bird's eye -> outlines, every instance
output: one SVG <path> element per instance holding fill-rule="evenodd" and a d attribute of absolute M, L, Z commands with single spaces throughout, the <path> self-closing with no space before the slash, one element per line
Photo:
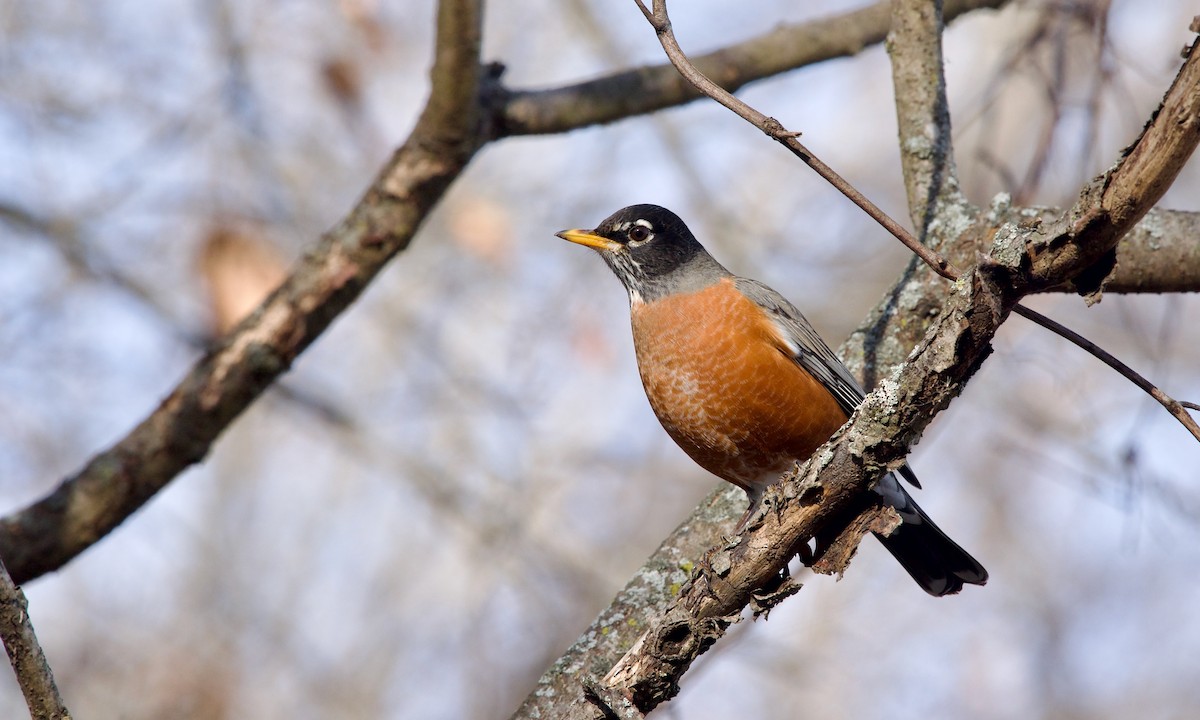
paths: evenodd
<path fill-rule="evenodd" d="M 650 231 L 645 227 L 641 225 L 634 225 L 628 230 L 627 235 L 630 241 L 635 242 L 641 242 L 647 240 L 650 236 Z"/>

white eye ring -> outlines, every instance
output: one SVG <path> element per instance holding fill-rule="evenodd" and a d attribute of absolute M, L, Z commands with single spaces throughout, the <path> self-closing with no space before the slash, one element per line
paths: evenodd
<path fill-rule="evenodd" d="M 648 228 L 640 224 L 632 225 L 627 232 L 627 236 L 631 242 L 636 243 L 644 242 L 650 238 L 652 234 Z"/>

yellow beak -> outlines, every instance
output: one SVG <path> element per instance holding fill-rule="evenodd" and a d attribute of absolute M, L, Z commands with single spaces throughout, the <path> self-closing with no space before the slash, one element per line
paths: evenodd
<path fill-rule="evenodd" d="M 556 236 L 568 241 L 598 250 L 611 252 L 623 248 L 620 244 L 601 236 L 597 235 L 590 231 L 581 229 L 571 229 L 556 233 Z"/>

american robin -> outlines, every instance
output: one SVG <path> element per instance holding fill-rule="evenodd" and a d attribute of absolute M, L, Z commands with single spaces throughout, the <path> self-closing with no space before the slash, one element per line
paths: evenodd
<path fill-rule="evenodd" d="M 561 238 L 596 250 L 626 287 L 630 302 L 633 337 L 641 379 L 652 409 L 671 438 L 701 467 L 746 491 L 752 511 L 765 489 L 797 461 L 805 460 L 839 428 L 865 397 L 862 388 L 802 314 L 780 294 L 758 281 L 733 275 L 706 251 L 679 217 L 660 206 L 644 204 L 627 207 L 606 218 L 595 230 L 570 229 L 557 234 Z M 898 511 L 903 523 L 894 533 L 879 539 L 924 590 L 935 597 L 959 592 L 964 583 L 984 585 L 988 572 L 935 525 L 907 493 L 893 473 L 879 481 L 873 489 Z M 898 473 L 920 487 L 907 464 Z"/>

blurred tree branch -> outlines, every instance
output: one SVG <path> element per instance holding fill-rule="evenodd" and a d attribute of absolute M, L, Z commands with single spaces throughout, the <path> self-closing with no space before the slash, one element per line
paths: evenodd
<path fill-rule="evenodd" d="M 0 634 L 33 720 L 70 720 L 70 714 L 60 695 L 52 672 L 39 643 L 28 614 L 28 605 L 22 590 L 15 585 L 4 564 L 0 560 Z"/>
<path fill-rule="evenodd" d="M 390 258 L 407 246 L 428 213 L 482 144 L 480 94 L 482 70 L 479 60 L 481 4 L 478 0 L 443 0 L 438 9 L 436 50 L 430 99 L 413 132 L 385 166 L 358 205 L 303 259 L 286 282 L 253 313 L 206 355 L 149 417 L 111 448 L 98 455 L 43 500 L 0 520 L 0 553 L 18 584 L 58 568 L 111 531 L 184 469 L 202 459 L 220 433 L 294 361 L 360 293 Z"/>
<path fill-rule="evenodd" d="M 951 123 L 945 85 L 942 45 L 942 13 L 937 10 L 938 3 L 897 1 L 892 4 L 892 24 L 888 45 L 891 63 L 902 169 L 911 219 L 921 242 L 938 249 L 949 240 L 948 233 L 930 233 L 930 225 L 948 203 L 964 211 L 972 210 L 959 188 L 951 135 Z"/>
<path fill-rule="evenodd" d="M 625 71 L 574 85 L 544 90 L 509 90 L 500 113 L 500 126 L 504 135 L 559 133 L 596 124 L 602 124 L 687 103 L 704 96 L 681 76 L 669 62 Z M 751 82 L 811 64 L 855 54 L 884 40 L 891 24 L 891 0 L 884 0 L 861 9 L 799 24 L 784 24 L 763 35 L 693 58 L 696 67 L 730 93 Z M 944 10 L 947 21 L 978 9 L 999 8 L 1010 0 L 948 0 Z"/>

